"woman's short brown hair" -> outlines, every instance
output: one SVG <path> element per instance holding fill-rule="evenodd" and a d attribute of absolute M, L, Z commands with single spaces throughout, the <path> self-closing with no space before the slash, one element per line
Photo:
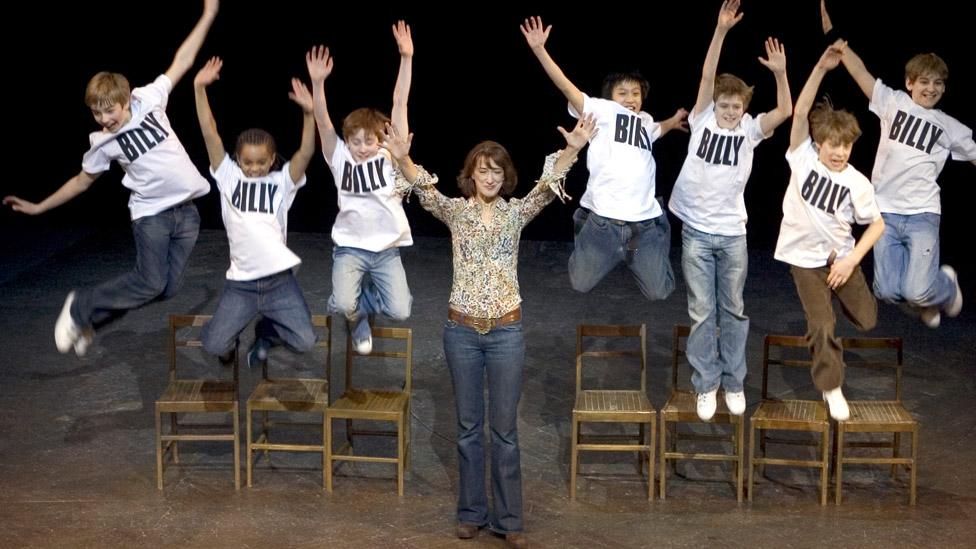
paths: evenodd
<path fill-rule="evenodd" d="M 517 173 L 507 150 L 497 142 L 491 141 L 483 141 L 471 149 L 467 155 L 462 169 L 457 178 L 458 186 L 465 197 L 472 197 L 477 195 L 473 174 L 483 159 L 487 162 L 490 160 L 503 169 L 504 177 L 500 195 L 507 196 L 511 195 L 517 185 Z"/>

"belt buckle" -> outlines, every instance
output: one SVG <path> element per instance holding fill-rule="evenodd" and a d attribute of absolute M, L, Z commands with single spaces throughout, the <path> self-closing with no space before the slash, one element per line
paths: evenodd
<path fill-rule="evenodd" d="M 471 327 L 475 329 L 479 334 L 484 335 L 490 331 L 494 325 L 494 319 L 488 318 L 468 317 Z"/>

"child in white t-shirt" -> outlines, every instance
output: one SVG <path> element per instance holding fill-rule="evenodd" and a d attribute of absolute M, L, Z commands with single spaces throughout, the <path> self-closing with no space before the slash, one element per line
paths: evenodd
<path fill-rule="evenodd" d="M 47 198 L 36 204 L 14 196 L 5 196 L 3 203 L 22 213 L 36 215 L 66 203 L 88 189 L 101 174 L 108 170 L 113 160 L 126 171 L 121 183 L 131 191 L 129 205 L 136 251 L 136 265 L 130 272 L 92 287 L 69 291 L 55 326 L 55 345 L 62 354 L 73 349 L 78 356 L 84 355 L 92 342 L 95 328 L 103 326 L 131 309 L 174 296 L 181 285 L 187 261 L 198 236 L 200 219 L 193 200 L 209 192 L 209 185 L 192 163 L 170 124 L 166 112 L 170 92 L 192 65 L 218 10 L 218 0 L 205 0 L 203 15 L 177 51 L 169 68 L 149 85 L 131 90 L 128 80 L 119 73 L 100 72 L 89 81 L 84 98 L 101 130 L 90 134 L 91 149 L 84 155 L 81 170 Z"/>
<path fill-rule="evenodd" d="M 861 132 L 854 116 L 845 111 L 835 109 L 827 102 L 820 103 L 811 111 L 811 106 L 824 75 L 840 63 L 845 44 L 839 43 L 829 47 L 817 63 L 796 101 L 787 159 L 792 173 L 783 201 L 783 217 L 774 258 L 788 264 L 804 309 L 807 322 L 807 341 L 812 354 L 812 375 L 815 386 L 823 392 L 831 417 L 839 421 L 849 418 L 849 408 L 841 390 L 844 367 L 841 344 L 835 333 L 835 315 L 831 298 L 836 295 L 841 303 L 844 315 L 861 331 L 873 329 L 877 318 L 877 304 L 858 265 L 883 232 L 885 224 L 874 198 L 874 190 L 869 180 L 848 163 L 852 145 Z M 856 244 L 850 229 L 853 222 L 869 225 Z"/>
<path fill-rule="evenodd" d="M 304 119 L 300 148 L 280 170 L 272 170 L 277 158 L 275 141 L 265 130 L 247 129 L 237 139 L 234 159 L 225 151 L 208 101 L 206 88 L 219 78 L 222 61 L 215 56 L 200 70 L 194 81 L 197 114 L 207 149 L 211 171 L 221 196 L 221 211 L 229 242 L 231 264 L 226 274 L 226 282 L 212 320 L 203 327 L 202 339 L 205 350 L 227 361 L 231 359 L 235 341 L 246 326 L 257 316 L 262 316 L 255 328 L 256 338 L 247 355 L 248 365 L 262 364 L 266 359 L 270 347 L 281 342 L 295 352 L 305 352 L 315 345 L 315 336 L 311 322 L 311 314 L 292 270 L 302 261 L 286 245 L 288 211 L 298 191 L 305 183 L 305 171 L 314 153 L 314 120 L 311 92 L 297 79 L 293 79 L 290 98 L 303 109 Z"/>
<path fill-rule="evenodd" d="M 404 320 L 410 316 L 412 300 L 400 256 L 399 247 L 413 245 L 410 228 L 402 206 L 403 194 L 394 186 L 394 163 L 388 152 L 380 147 L 385 125 L 391 119 L 375 109 L 363 108 L 355 110 L 344 119 L 342 130 L 344 139 L 340 139 L 328 113 L 323 82 L 331 74 L 333 61 L 327 48 L 318 45 L 305 55 L 312 83 L 316 120 L 322 145 L 323 155 L 332 173 L 337 188 L 339 212 L 332 230 L 334 244 L 332 281 L 333 293 L 329 301 L 329 310 L 344 315 L 351 333 L 354 350 L 361 354 L 371 353 L 372 343 L 369 315 L 380 313 L 394 320 Z M 413 43 L 409 26 L 400 20 L 392 29 L 400 54 L 400 66 L 393 98 L 392 123 L 403 136 L 408 134 L 407 105 L 412 69 Z"/>
<path fill-rule="evenodd" d="M 604 80 L 602 98 L 592 98 L 580 91 L 565 75 L 544 48 L 552 26 L 544 27 L 540 17 L 525 19 L 521 29 L 528 44 L 549 77 L 568 100 L 570 113 L 575 117 L 592 113 L 596 118 L 598 133 L 591 141 L 587 155 L 588 181 L 586 190 L 574 215 L 575 241 L 568 268 L 572 287 L 579 292 L 588 292 L 622 261 L 627 264 L 645 297 L 652 300 L 665 299 L 674 289 L 674 277 L 669 258 L 670 244 L 670 226 L 666 215 L 655 195 L 656 164 L 651 151 L 653 142 L 673 129 L 685 130 L 687 111 L 680 109 L 670 118 L 659 123 L 641 109 L 650 85 L 638 72 L 612 73 Z"/>
<path fill-rule="evenodd" d="M 745 352 L 749 329 L 749 318 L 744 315 L 743 293 L 748 269 L 746 230 L 747 215 L 743 195 L 752 168 L 753 150 L 792 114 L 792 103 L 786 72 L 786 56 L 782 46 L 774 37 L 766 40 L 767 58 L 759 61 L 773 72 L 777 85 L 777 107 L 754 118 L 746 112 L 754 90 L 738 77 L 728 74 L 716 75 L 718 61 L 726 33 L 742 19 L 738 0 L 726 0 L 721 7 L 714 34 L 705 59 L 696 104 L 688 119 L 691 131 L 688 153 L 674 187 L 669 204 L 670 210 L 684 222 L 682 233 L 682 270 L 688 291 L 688 312 L 693 322 L 687 344 L 687 357 L 693 371 L 692 382 L 698 395 L 697 412 L 702 421 L 710 420 L 716 409 L 716 394 L 721 386 L 729 412 L 740 416 L 745 410 L 744 378 L 747 372 Z"/>

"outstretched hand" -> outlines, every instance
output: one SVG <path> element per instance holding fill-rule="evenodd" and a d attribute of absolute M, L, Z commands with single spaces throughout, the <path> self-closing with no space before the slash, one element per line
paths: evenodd
<path fill-rule="evenodd" d="M 304 83 L 297 78 L 291 78 L 292 90 L 288 95 L 289 98 L 301 107 L 304 113 L 309 114 L 313 112 L 313 99 L 311 93 Z"/>
<path fill-rule="evenodd" d="M 222 59 L 216 56 L 214 56 L 207 61 L 194 78 L 194 87 L 199 86 L 208 86 L 219 79 L 222 66 Z"/>
<path fill-rule="evenodd" d="M 767 58 L 758 58 L 759 62 L 775 73 L 785 73 L 786 69 L 786 62 L 785 47 L 775 38 L 769 36 L 765 42 L 765 46 Z"/>
<path fill-rule="evenodd" d="M 843 40 L 838 40 L 829 46 L 822 55 L 817 64 L 817 66 L 827 71 L 834 69 L 840 64 L 847 46 L 847 42 Z"/>
<path fill-rule="evenodd" d="M 387 123 L 384 129 L 383 140 L 380 144 L 381 147 L 389 151 L 391 155 L 398 163 L 408 156 L 414 135 L 412 132 L 404 138 L 392 124 Z"/>
<path fill-rule="evenodd" d="M 524 22 L 520 27 L 522 33 L 525 37 L 530 49 L 543 48 L 549 36 L 552 26 L 544 27 L 540 16 L 534 16 L 524 20 Z"/>
<path fill-rule="evenodd" d="M 587 113 L 579 118 L 572 132 L 567 132 L 562 126 L 556 128 L 564 136 L 568 148 L 581 149 L 597 134 L 599 130 L 596 125 L 596 117 L 591 113 Z"/>
<path fill-rule="evenodd" d="M 400 55 L 404 57 L 412 57 L 414 53 L 414 49 L 410 26 L 406 24 L 404 20 L 400 20 L 391 28 L 397 44 Z"/>
<path fill-rule="evenodd" d="M 330 75 L 333 69 L 333 59 L 330 55 L 329 48 L 322 45 L 314 46 L 310 51 L 306 53 L 306 63 L 309 74 L 313 82 L 324 80 Z"/>
<path fill-rule="evenodd" d="M 23 213 L 29 215 L 35 215 L 39 213 L 38 204 L 11 195 L 3 198 L 3 204 L 11 207 L 12 211 Z"/>
<path fill-rule="evenodd" d="M 738 12 L 740 5 L 740 0 L 725 0 L 720 9 L 717 25 L 719 29 L 727 31 L 736 25 L 742 18 L 744 14 Z"/>
<path fill-rule="evenodd" d="M 822 26 L 823 33 L 826 34 L 833 28 L 832 22 L 827 12 L 825 0 L 821 0 L 820 7 Z"/>

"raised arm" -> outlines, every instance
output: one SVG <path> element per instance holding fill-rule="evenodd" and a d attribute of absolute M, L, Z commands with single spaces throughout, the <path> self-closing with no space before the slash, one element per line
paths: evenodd
<path fill-rule="evenodd" d="M 219 74 L 222 67 L 222 60 L 218 57 L 212 57 L 196 75 L 193 82 L 196 108 L 199 123 L 206 146 L 211 169 L 216 171 L 226 156 L 226 152 L 218 132 L 216 122 L 209 104 L 206 88 L 215 81 L 219 79 Z"/>
<path fill-rule="evenodd" d="M 393 97 L 393 106 L 391 114 L 392 121 L 402 135 L 409 135 L 407 111 L 407 106 L 412 76 L 412 59 L 414 51 L 410 26 L 401 20 L 392 29 L 400 55 L 400 65 Z"/>
<path fill-rule="evenodd" d="M 165 73 L 172 83 L 174 87 L 192 66 L 206 36 L 217 14 L 219 5 L 218 0 L 205 0 L 203 15 L 178 49 L 170 66 Z"/>
<path fill-rule="evenodd" d="M 4 197 L 3 204 L 9 206 L 15 211 L 30 215 L 37 215 L 59 206 L 71 200 L 88 189 L 91 185 L 101 174 L 90 174 L 83 170 L 68 180 L 56 191 L 39 203 L 33 203 L 12 195 Z"/>
<path fill-rule="evenodd" d="M 303 114 L 303 126 L 300 146 L 291 159 L 289 166 L 289 175 L 292 181 L 299 181 L 304 175 L 314 153 L 314 138 L 315 134 L 313 109 L 314 109 L 312 96 L 307 87 L 298 78 L 292 78 L 292 90 L 289 94 L 289 98 L 301 107 Z"/>
<path fill-rule="evenodd" d="M 859 87 L 869 100 L 872 98 L 876 79 L 867 69 L 860 57 L 850 48 L 846 48 L 842 62 Z M 833 29 L 833 25 L 826 8 L 826 4 L 825 0 L 821 0 L 820 4 L 822 27 L 825 36 Z"/>
<path fill-rule="evenodd" d="M 739 0 L 725 0 L 720 9 L 716 26 L 703 64 L 701 81 L 694 109 L 695 114 L 700 114 L 710 105 L 713 99 L 714 85 L 718 62 L 725 37 L 728 31 L 742 19 L 743 13 L 737 13 L 740 5 Z"/>
<path fill-rule="evenodd" d="M 331 73 L 333 68 L 333 60 L 329 53 L 329 49 L 320 45 L 312 48 L 306 55 L 306 63 L 312 83 L 312 90 L 314 109 L 314 117 L 320 136 L 323 152 L 327 161 L 331 162 L 338 138 L 337 133 L 328 112 L 324 88 L 324 82 Z"/>
<path fill-rule="evenodd" d="M 553 26 L 544 27 L 540 16 L 535 16 L 526 19 L 520 28 L 530 48 L 541 64 L 546 73 L 552 81 L 563 94 L 577 113 L 583 114 L 583 94 L 565 75 L 545 49 L 545 43 Z"/>
<path fill-rule="evenodd" d="M 880 217 L 868 226 L 850 254 L 835 261 L 831 266 L 826 280 L 829 287 L 833 289 L 837 289 L 845 284 L 859 263 L 884 232 L 884 221 Z"/>
<path fill-rule="evenodd" d="M 768 135 L 787 119 L 789 118 L 793 111 L 793 105 L 787 77 L 785 49 L 776 38 L 768 37 L 765 44 L 767 55 L 765 59 L 760 57 L 758 61 L 773 72 L 777 88 L 777 107 L 765 114 L 760 121 L 760 125 L 763 135 Z"/>
<path fill-rule="evenodd" d="M 798 97 L 794 109 L 789 150 L 794 150 L 809 137 L 809 122 L 808 118 L 817 93 L 825 74 L 830 70 L 837 67 L 842 58 L 846 43 L 839 41 L 826 49 L 812 71 Z"/>

